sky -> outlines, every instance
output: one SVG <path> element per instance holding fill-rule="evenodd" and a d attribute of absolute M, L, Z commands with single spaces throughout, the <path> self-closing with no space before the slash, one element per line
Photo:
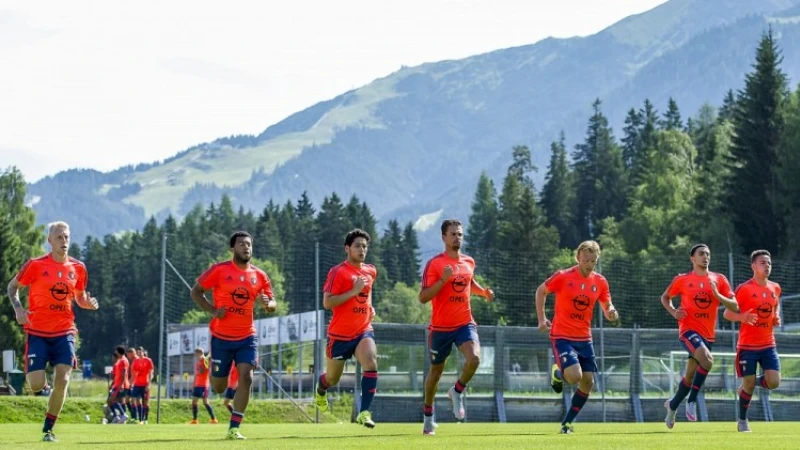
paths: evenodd
<path fill-rule="evenodd" d="M 239 1 L 219 2 L 171 0 L 124 2 L 51 0 L 34 1 L 0 0 L 0 171 L 12 165 L 20 169 L 29 183 L 70 168 L 92 168 L 106 172 L 124 165 L 161 160 L 194 145 L 234 134 L 256 134 L 291 114 L 408 66 L 449 59 L 457 59 L 504 48 L 531 44 L 549 36 L 566 37 L 591 35 L 628 16 L 646 11 L 666 0 L 409 0 L 389 2 L 371 0 L 309 1 Z"/>

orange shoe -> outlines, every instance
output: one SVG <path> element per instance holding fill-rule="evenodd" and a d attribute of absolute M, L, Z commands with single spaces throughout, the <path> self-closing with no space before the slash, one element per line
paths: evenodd
<path fill-rule="evenodd" d="M 214 418 L 215 419 L 210 419 L 209 422 L 211 424 L 217 424 L 219 423 L 218 419 Z"/>
<path fill-rule="evenodd" d="M 189 424 L 198 424 L 199 422 L 195 419 L 194 419 L 190 421 Z"/>

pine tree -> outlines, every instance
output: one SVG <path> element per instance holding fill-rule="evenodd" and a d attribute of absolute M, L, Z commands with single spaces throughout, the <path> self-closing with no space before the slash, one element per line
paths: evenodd
<path fill-rule="evenodd" d="M 723 121 L 732 121 L 734 113 L 736 106 L 736 98 L 732 89 L 726 93 L 726 95 L 723 100 L 723 103 L 719 110 L 718 115 L 718 120 L 722 122 Z"/>
<path fill-rule="evenodd" d="M 625 126 L 623 129 L 624 137 L 622 138 L 623 150 L 623 157 L 627 169 L 630 170 L 637 164 L 641 147 L 641 140 L 640 133 L 644 122 L 641 113 L 632 108 L 628 112 L 625 121 Z"/>
<path fill-rule="evenodd" d="M 619 218 L 624 214 L 626 201 L 626 181 L 622 153 L 615 142 L 607 119 L 600 110 L 601 101 L 597 99 L 593 104 L 593 114 L 590 118 L 584 143 L 577 145 L 573 155 L 576 184 L 577 205 L 575 219 L 575 225 L 581 240 L 593 238 L 600 234 L 600 221 L 607 217 Z"/>
<path fill-rule="evenodd" d="M 497 227 L 498 213 L 497 196 L 493 181 L 483 172 L 480 176 L 472 206 L 465 237 L 466 242 L 465 251 L 480 261 L 481 257 L 493 248 L 497 237 Z"/>
<path fill-rule="evenodd" d="M 559 242 L 561 247 L 571 248 L 577 246 L 578 237 L 574 226 L 574 194 L 573 177 L 569 170 L 567 159 L 567 152 L 565 144 L 565 137 L 562 130 L 559 140 L 551 143 L 551 157 L 542 192 L 540 205 L 544 211 L 547 225 L 554 227 L 559 233 Z"/>
<path fill-rule="evenodd" d="M 785 223 L 780 204 L 782 185 L 777 173 L 780 139 L 784 130 L 784 111 L 788 92 L 786 76 L 781 69 L 782 57 L 771 29 L 762 37 L 758 48 L 753 72 L 746 75 L 744 89 L 739 93 L 733 119 L 735 130 L 730 162 L 731 176 L 727 185 L 729 211 L 736 231 L 744 249 L 766 248 L 778 256 L 785 243 Z"/>
<path fill-rule="evenodd" d="M 420 276 L 419 246 L 417 234 L 412 222 L 408 222 L 403 230 L 402 239 L 402 246 L 399 260 L 400 264 L 400 281 L 408 286 L 413 286 Z"/>
<path fill-rule="evenodd" d="M 671 96 L 668 101 L 668 107 L 663 119 L 660 123 L 662 130 L 681 130 L 683 126 L 678 106 L 675 100 Z"/>

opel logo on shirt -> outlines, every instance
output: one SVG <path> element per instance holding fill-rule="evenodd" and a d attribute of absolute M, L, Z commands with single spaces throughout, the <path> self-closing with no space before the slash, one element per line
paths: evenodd
<path fill-rule="evenodd" d="M 772 307 L 773 306 L 766 302 L 759 305 L 759 306 L 756 310 L 759 317 L 760 318 L 764 319 L 769 318 L 773 311 Z"/>
<path fill-rule="evenodd" d="M 588 308 L 590 304 L 590 300 L 587 296 L 583 295 L 579 295 L 573 299 L 573 304 L 574 308 L 578 311 L 584 311 Z"/>
<path fill-rule="evenodd" d="M 51 287 L 50 292 L 52 296 L 55 300 L 62 301 L 66 299 L 69 294 L 69 289 L 66 283 L 61 282 L 57 282 Z"/>
<path fill-rule="evenodd" d="M 250 295 L 246 288 L 241 287 L 237 287 L 231 294 L 231 298 L 234 303 L 239 306 L 244 306 L 250 299 Z"/>
<path fill-rule="evenodd" d="M 699 292 L 694 296 L 694 301 L 697 307 L 701 309 L 708 309 L 711 305 L 711 301 L 707 292 Z"/>
<path fill-rule="evenodd" d="M 468 284 L 465 277 L 461 275 L 455 275 L 453 280 L 451 284 L 454 291 L 458 293 L 462 292 L 466 289 Z"/>

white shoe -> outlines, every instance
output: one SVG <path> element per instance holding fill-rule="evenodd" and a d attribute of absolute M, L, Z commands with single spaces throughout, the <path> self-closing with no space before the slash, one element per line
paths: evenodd
<path fill-rule="evenodd" d="M 686 416 L 688 420 L 692 422 L 696 422 L 697 420 L 697 406 L 696 402 L 687 402 L 686 407 Z"/>
<path fill-rule="evenodd" d="M 677 411 L 671 409 L 670 404 L 670 400 L 666 400 L 664 404 L 667 411 L 665 419 L 665 423 L 668 429 L 672 429 L 674 427 L 676 419 L 676 415 Z"/>

